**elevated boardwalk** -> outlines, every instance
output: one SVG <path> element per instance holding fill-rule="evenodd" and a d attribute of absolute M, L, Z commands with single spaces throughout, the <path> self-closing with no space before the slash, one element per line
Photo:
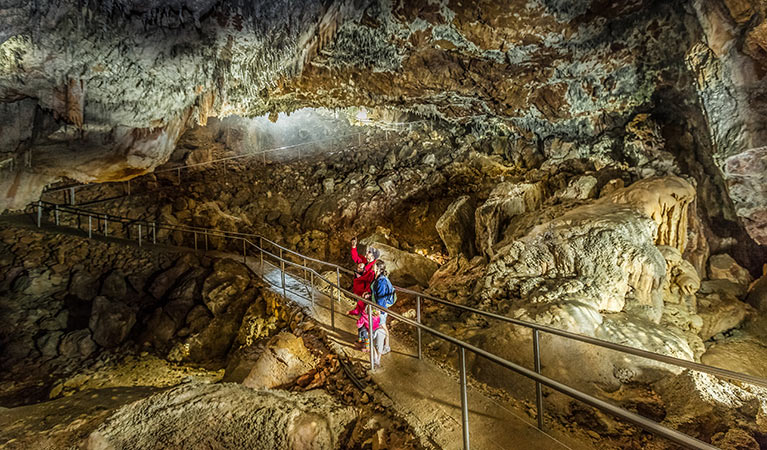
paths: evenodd
<path fill-rule="evenodd" d="M 462 416 L 458 373 L 451 373 L 424 359 L 417 359 L 417 349 L 393 337 L 391 341 L 392 352 L 383 356 L 380 368 L 370 372 L 372 379 L 389 397 L 398 413 L 404 416 L 420 435 L 423 441 L 429 442 L 437 448 L 450 449 L 463 449 L 461 424 Z M 491 398 L 470 385 L 468 389 L 470 440 L 472 449 L 571 449 L 576 450 L 592 448 L 578 442 L 565 442 L 566 438 L 553 436 L 538 429 L 524 412 Z M 288 299 L 304 308 L 326 332 L 335 344 L 335 351 L 341 352 L 369 367 L 369 354 L 356 350 L 353 346 L 357 336 L 356 319 L 345 314 L 354 304 L 343 302 L 335 305 L 335 328 L 331 327 L 330 297 L 315 289 L 313 306 L 308 282 L 287 272 L 285 278 Z M 247 265 L 267 281 L 274 292 L 283 295 L 280 269 L 265 262 L 263 275 L 257 258 L 248 257 Z"/>

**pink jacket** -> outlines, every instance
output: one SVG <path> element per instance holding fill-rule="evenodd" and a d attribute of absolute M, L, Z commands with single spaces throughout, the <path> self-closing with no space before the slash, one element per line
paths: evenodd
<path fill-rule="evenodd" d="M 360 317 L 357 322 L 357 327 L 360 328 L 365 327 L 363 328 L 369 329 L 368 316 L 365 312 Z M 373 329 L 374 331 L 379 328 L 380 324 L 380 316 L 374 314 L 373 319 Z"/>

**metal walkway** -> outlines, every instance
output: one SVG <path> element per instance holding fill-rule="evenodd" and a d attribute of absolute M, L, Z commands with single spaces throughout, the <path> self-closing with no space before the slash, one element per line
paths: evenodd
<path fill-rule="evenodd" d="M 716 447 L 571 387 L 541 374 L 539 340 L 540 333 L 547 333 L 672 365 L 754 385 L 767 386 L 766 379 L 621 345 L 536 324 L 513 319 L 493 313 L 450 302 L 415 291 L 395 287 L 398 292 L 413 295 L 416 299 L 416 318 L 412 319 L 361 299 L 345 289 L 340 276 L 351 273 L 348 269 L 297 253 L 261 236 L 194 227 L 164 225 L 153 222 L 92 212 L 68 206 L 39 202 L 32 209 L 38 228 L 42 225 L 44 219 L 56 225 L 79 229 L 90 238 L 96 233 L 106 236 L 118 236 L 135 241 L 140 245 L 176 239 L 175 245 L 189 248 L 222 251 L 250 265 L 257 264 L 266 281 L 274 281 L 274 270 L 278 271 L 280 288 L 285 297 L 295 300 L 298 293 L 313 303 L 321 299 L 315 287 L 320 285 L 330 292 L 324 308 L 331 330 L 337 330 L 336 312 L 344 297 L 352 301 L 363 300 L 369 311 L 373 308 L 388 312 L 390 316 L 414 328 L 417 336 L 417 347 L 410 358 L 416 361 L 422 358 L 421 334 L 428 333 L 436 338 L 456 346 L 459 352 L 459 402 L 461 406 L 461 431 L 463 447 L 469 449 L 470 443 L 484 437 L 471 435 L 471 405 L 476 399 L 470 401 L 466 376 L 466 351 L 470 352 L 530 379 L 536 383 L 536 404 L 539 430 L 545 430 L 542 390 L 544 386 L 561 393 L 685 447 L 699 449 L 712 449 Z M 493 320 L 497 320 L 529 328 L 533 337 L 534 368 L 526 368 L 427 326 L 421 322 L 421 301 L 432 301 L 447 307 L 477 314 Z M 334 272 L 335 277 L 326 278 L 327 272 Z"/>

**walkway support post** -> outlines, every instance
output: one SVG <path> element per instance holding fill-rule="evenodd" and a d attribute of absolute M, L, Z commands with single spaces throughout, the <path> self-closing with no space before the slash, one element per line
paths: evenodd
<path fill-rule="evenodd" d="M 263 237 L 259 237 L 260 258 L 261 275 L 265 277 L 264 268 L 264 262 Z"/>
<path fill-rule="evenodd" d="M 367 305 L 368 322 L 369 339 L 368 339 L 370 364 L 371 370 L 375 370 L 374 359 L 375 343 L 374 339 L 373 318 L 373 309 L 372 305 Z"/>
<path fill-rule="evenodd" d="M 310 287 L 309 285 L 310 295 L 313 308 L 315 305 L 314 284 L 314 272 L 310 270 Z"/>
<path fill-rule="evenodd" d="M 281 279 L 283 291 L 283 296 L 287 298 L 286 280 L 285 273 L 285 261 L 283 257 L 283 250 L 284 249 L 280 248 L 280 255 L 279 253 L 280 261 Z"/>
<path fill-rule="evenodd" d="M 108 236 L 108 217 L 105 213 L 104 218 L 104 236 Z"/>
<path fill-rule="evenodd" d="M 336 301 L 340 302 L 341 293 L 340 276 L 340 270 L 337 266 L 336 270 L 337 278 L 336 286 L 337 284 L 336 295 Z M 334 313 L 335 309 L 333 299 L 331 299 L 331 306 L 332 304 L 331 313 L 331 324 L 333 329 L 335 329 Z"/>
<path fill-rule="evenodd" d="M 422 331 L 420 327 L 417 327 L 417 333 L 418 355 L 418 360 L 422 359 Z M 416 319 L 419 324 L 421 324 L 421 297 L 417 295 L 416 310 Z"/>
<path fill-rule="evenodd" d="M 208 238 L 207 229 L 204 233 L 204 237 L 205 251 L 208 251 Z"/>
<path fill-rule="evenodd" d="M 537 418 L 538 428 L 542 431 L 544 422 L 543 411 L 542 386 L 540 382 L 536 381 L 536 396 Z M 532 328 L 533 338 L 534 368 L 536 373 L 541 374 L 540 350 L 539 345 L 539 330 L 534 328 Z"/>
<path fill-rule="evenodd" d="M 198 250 L 197 236 L 197 232 L 195 231 L 193 232 L 194 236 L 194 249 L 197 250 Z"/>
<path fill-rule="evenodd" d="M 242 240 L 243 254 L 243 261 L 244 265 L 247 261 L 246 256 L 246 244 L 245 239 Z"/>
<path fill-rule="evenodd" d="M 138 225 L 138 243 L 139 247 L 141 246 L 142 242 L 142 230 L 140 222 Z"/>
<path fill-rule="evenodd" d="M 41 201 L 38 201 L 37 204 L 37 227 L 40 228 L 41 226 L 42 208 Z"/>
<path fill-rule="evenodd" d="M 152 224 L 152 236 L 153 244 L 156 244 L 156 224 L 154 221 Z"/>
<path fill-rule="evenodd" d="M 55 225 L 58 226 L 60 225 L 59 209 L 59 205 L 57 204 L 56 203 L 54 213 Z"/>
<path fill-rule="evenodd" d="M 89 239 L 92 238 L 92 217 L 89 213 L 88 218 L 88 237 Z"/>
<path fill-rule="evenodd" d="M 469 424 L 468 409 L 467 388 L 466 376 L 465 357 L 465 350 L 463 346 L 459 347 L 460 365 L 461 403 L 462 409 L 462 419 L 463 445 L 465 450 L 470 450 L 469 433 Z"/>

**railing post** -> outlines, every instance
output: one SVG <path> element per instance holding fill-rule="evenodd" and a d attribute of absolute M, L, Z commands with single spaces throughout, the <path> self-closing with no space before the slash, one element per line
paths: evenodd
<path fill-rule="evenodd" d="M 182 180 L 181 179 L 181 168 L 178 168 L 177 170 L 178 182 L 180 186 Z"/>
<path fill-rule="evenodd" d="M 542 431 L 544 422 L 543 411 L 542 386 L 540 382 L 536 380 L 536 396 L 537 418 L 538 428 Z M 535 328 L 532 329 L 533 337 L 534 367 L 536 373 L 541 374 L 540 350 L 539 345 L 539 330 Z"/>
<path fill-rule="evenodd" d="M 152 224 L 152 236 L 153 244 L 156 244 L 156 224 L 154 221 Z"/>
<path fill-rule="evenodd" d="M 108 236 L 108 217 L 105 213 L 104 218 L 104 236 Z"/>
<path fill-rule="evenodd" d="M 372 305 L 367 305 L 368 322 L 369 338 L 369 350 L 370 364 L 371 370 L 375 370 L 374 359 L 374 340 L 373 317 L 372 312 L 373 314 L 373 309 Z"/>
<path fill-rule="evenodd" d="M 247 261 L 246 252 L 246 244 L 245 239 L 242 240 L 243 254 L 243 261 L 244 265 Z"/>
<path fill-rule="evenodd" d="M 37 204 L 37 227 L 39 228 L 41 227 L 42 213 L 42 205 L 41 201 L 38 201 Z"/>
<path fill-rule="evenodd" d="M 193 232 L 194 238 L 194 249 L 197 250 L 198 250 L 197 237 L 197 232 L 195 231 Z"/>
<path fill-rule="evenodd" d="M 59 204 L 55 205 L 54 217 L 55 219 L 55 225 L 58 226 L 60 225 L 60 218 L 59 213 L 60 215 L 59 208 Z"/>
<path fill-rule="evenodd" d="M 304 280 L 306 280 L 308 279 L 307 274 L 307 260 L 305 256 L 303 259 L 303 264 Z"/>
<path fill-rule="evenodd" d="M 336 295 L 336 301 L 340 302 L 341 293 L 340 276 L 340 271 L 338 267 L 336 269 L 337 277 L 337 281 L 336 286 L 337 284 Z M 330 298 L 332 307 L 331 312 L 331 324 L 333 329 L 335 329 L 334 315 L 335 309 L 334 302 L 332 298 Z"/>
<path fill-rule="evenodd" d="M 470 450 L 469 433 L 468 401 L 467 394 L 466 369 L 465 358 L 465 351 L 464 347 L 459 347 L 460 365 L 460 383 L 461 391 L 460 389 L 462 412 L 462 426 L 464 450 Z"/>
<path fill-rule="evenodd" d="M 204 235 L 204 239 L 205 251 L 208 251 L 208 236 L 207 231 L 206 229 L 203 233 Z"/>
<path fill-rule="evenodd" d="M 358 146 L 361 146 L 362 144 L 361 133 L 358 133 Z"/>
<path fill-rule="evenodd" d="M 263 241 L 263 237 L 259 237 L 260 260 L 261 273 L 263 277 L 265 275 L 264 270 L 264 258 Z"/>
<path fill-rule="evenodd" d="M 309 286 L 312 305 L 314 307 L 315 302 L 314 287 L 314 273 L 312 270 L 310 273 L 310 286 Z"/>
<path fill-rule="evenodd" d="M 131 194 L 131 187 L 130 180 L 127 180 L 127 196 L 130 196 Z"/>
<path fill-rule="evenodd" d="M 142 224 L 138 223 L 138 243 L 139 247 L 141 246 L 142 242 L 142 230 L 141 225 Z"/>
<path fill-rule="evenodd" d="M 418 359 L 422 359 L 422 331 L 420 327 L 417 327 L 417 333 L 418 355 Z M 417 295 L 416 310 L 416 319 L 419 324 L 421 324 L 421 297 Z"/>
<path fill-rule="evenodd" d="M 283 251 L 281 247 L 280 249 L 280 255 L 279 253 L 280 261 L 281 279 L 283 291 L 283 297 L 287 297 L 286 287 L 285 268 L 285 262 L 283 258 Z"/>
<path fill-rule="evenodd" d="M 75 191 L 75 187 L 71 187 L 70 190 L 70 205 L 74 206 L 75 205 L 76 205 Z"/>
<path fill-rule="evenodd" d="M 88 237 L 89 239 L 92 238 L 92 217 L 89 213 L 88 218 Z"/>

